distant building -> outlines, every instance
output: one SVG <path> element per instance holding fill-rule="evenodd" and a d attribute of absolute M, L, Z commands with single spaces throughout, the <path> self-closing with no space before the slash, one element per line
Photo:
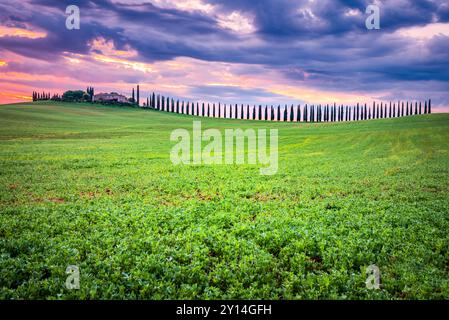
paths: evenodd
<path fill-rule="evenodd" d="M 114 92 L 110 93 L 102 93 L 94 95 L 93 100 L 94 103 L 96 101 L 101 102 L 110 102 L 127 103 L 129 102 L 127 97 L 124 96 Z"/>

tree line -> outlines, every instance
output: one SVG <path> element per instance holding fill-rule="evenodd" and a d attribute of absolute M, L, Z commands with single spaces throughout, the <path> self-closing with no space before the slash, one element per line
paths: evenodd
<path fill-rule="evenodd" d="M 314 105 L 280 106 L 232 104 L 187 102 L 157 94 L 153 92 L 147 99 L 141 108 L 147 109 L 203 117 L 255 120 L 293 122 L 342 122 L 401 117 L 432 113 L 432 103 L 430 99 L 423 102 L 413 101 L 415 102 L 403 101 L 385 103 L 383 102 L 378 103 L 374 102 L 369 106 L 365 104 L 358 104 L 354 106 L 332 104 L 322 105 Z M 61 96 L 56 94 L 33 92 L 33 101 L 48 100 L 74 102 L 92 102 L 95 92 L 94 87 L 88 87 L 86 91 L 79 90 L 75 91 L 67 91 Z M 130 105 L 140 107 L 140 88 L 138 84 L 136 90 L 132 88 L 132 96 L 128 99 Z"/>
<path fill-rule="evenodd" d="M 354 106 L 332 104 L 322 105 L 314 105 L 280 106 L 232 104 L 188 102 L 182 101 L 152 93 L 146 100 L 143 107 L 160 111 L 204 117 L 238 119 L 293 122 L 342 122 L 389 118 L 394 118 L 432 113 L 432 104 L 430 99 L 424 102 L 401 102 L 403 101 L 386 103 L 382 102 L 378 103 L 374 102 L 371 106 L 359 103 Z"/>
<path fill-rule="evenodd" d="M 57 94 L 53 94 L 44 92 L 40 93 L 40 92 L 33 91 L 32 96 L 32 101 L 53 101 L 76 102 L 93 102 L 94 92 L 94 87 L 87 87 L 86 91 L 80 90 L 70 90 L 65 92 L 61 95 Z"/>

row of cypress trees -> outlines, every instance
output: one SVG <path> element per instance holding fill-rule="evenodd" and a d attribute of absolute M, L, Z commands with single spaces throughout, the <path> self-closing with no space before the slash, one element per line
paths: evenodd
<path fill-rule="evenodd" d="M 58 94 L 54 94 L 43 92 L 41 93 L 34 91 L 32 93 L 32 100 L 35 101 L 45 101 L 49 100 L 58 101 L 62 101 L 64 97 Z M 86 92 L 85 90 L 86 97 L 86 101 L 93 101 L 93 98 L 95 94 L 95 91 L 93 87 L 87 87 Z"/>
<path fill-rule="evenodd" d="M 35 101 L 50 100 L 51 98 L 52 97 L 50 93 L 42 92 L 42 93 L 34 91 L 33 90 L 32 96 L 32 100 Z"/>
<path fill-rule="evenodd" d="M 230 105 L 203 103 L 198 102 L 194 103 L 177 100 L 153 93 L 147 100 L 143 107 L 161 111 L 204 117 L 256 120 L 294 122 L 332 122 L 355 121 L 388 118 L 392 118 L 432 113 L 431 99 L 423 103 L 415 101 L 416 102 L 380 103 L 373 102 L 371 107 L 366 104 L 353 106 L 335 105 L 312 105 L 284 107 L 279 106 L 275 107 L 271 106 Z"/>

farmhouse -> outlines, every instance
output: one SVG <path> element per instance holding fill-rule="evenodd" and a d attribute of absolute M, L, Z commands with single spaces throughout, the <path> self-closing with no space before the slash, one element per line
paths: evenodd
<path fill-rule="evenodd" d="M 93 102 L 97 101 L 102 102 L 112 102 L 127 103 L 129 102 L 127 98 L 127 97 L 124 96 L 114 92 L 110 93 L 102 93 L 94 95 L 93 100 Z"/>

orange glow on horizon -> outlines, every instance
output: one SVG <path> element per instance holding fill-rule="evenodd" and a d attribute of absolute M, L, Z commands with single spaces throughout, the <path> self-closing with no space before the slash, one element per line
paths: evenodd
<path fill-rule="evenodd" d="M 44 38 L 48 35 L 44 32 L 36 31 L 20 28 L 3 26 L 0 25 L 0 37 L 21 37 L 25 38 L 34 39 Z"/>

